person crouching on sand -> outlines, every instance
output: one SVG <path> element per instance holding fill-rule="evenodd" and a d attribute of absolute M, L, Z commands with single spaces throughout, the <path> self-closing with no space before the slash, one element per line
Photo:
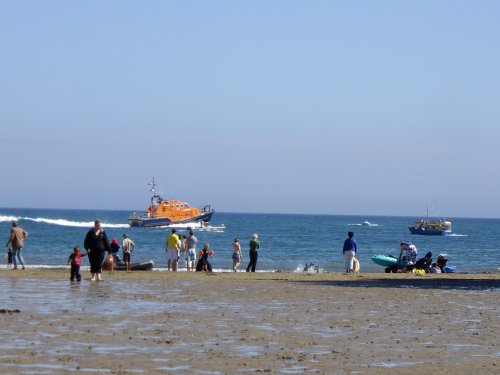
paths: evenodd
<path fill-rule="evenodd" d="M 69 255 L 68 261 L 68 265 L 71 265 L 70 280 L 70 281 L 74 281 L 75 277 L 79 283 L 81 280 L 80 270 L 81 262 L 81 258 L 87 255 L 80 252 L 80 246 L 75 246 L 73 250 L 73 253 Z"/>
<path fill-rule="evenodd" d="M 214 251 L 210 250 L 209 247 L 210 245 L 207 243 L 205 243 L 203 249 L 199 251 L 200 257 L 197 264 L 196 269 L 196 271 L 212 272 L 212 266 L 208 259 L 209 256 L 213 258 L 214 254 Z"/>

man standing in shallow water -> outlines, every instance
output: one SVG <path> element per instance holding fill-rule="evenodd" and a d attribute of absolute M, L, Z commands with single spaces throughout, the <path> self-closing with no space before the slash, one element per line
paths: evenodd
<path fill-rule="evenodd" d="M 17 222 L 13 221 L 9 239 L 6 245 L 8 247 L 10 243 L 12 249 L 12 253 L 14 269 L 17 269 L 17 259 L 21 265 L 23 270 L 25 269 L 25 265 L 24 260 L 21 254 L 21 251 L 24 246 L 24 239 L 28 236 L 28 232 L 18 226 Z"/>

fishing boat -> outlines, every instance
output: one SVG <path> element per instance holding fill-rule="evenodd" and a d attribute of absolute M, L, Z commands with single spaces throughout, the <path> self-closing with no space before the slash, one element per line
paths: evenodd
<path fill-rule="evenodd" d="M 168 226 L 173 224 L 194 223 L 208 223 L 215 211 L 208 205 L 201 207 L 191 207 L 188 203 L 177 200 L 169 200 L 163 199 L 160 195 L 156 193 L 156 184 L 153 177 L 152 182 L 148 184 L 152 195 L 150 204 L 144 214 L 132 213 L 127 221 L 131 227 L 153 227 Z"/>
<path fill-rule="evenodd" d="M 414 226 L 409 227 L 409 229 L 412 234 L 434 236 L 440 236 L 452 234 L 452 225 L 451 220 L 447 219 L 431 220 L 429 217 L 429 205 L 427 205 L 426 212 L 426 217 L 420 219 L 416 221 Z"/>

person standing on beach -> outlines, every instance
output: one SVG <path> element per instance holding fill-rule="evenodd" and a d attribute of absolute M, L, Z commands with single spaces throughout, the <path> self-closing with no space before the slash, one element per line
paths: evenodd
<path fill-rule="evenodd" d="M 12 269 L 13 263 L 13 259 L 12 248 L 10 247 L 8 247 L 7 258 L 7 267 L 9 270 Z"/>
<path fill-rule="evenodd" d="M 75 277 L 79 283 L 81 280 L 80 270 L 81 262 L 81 258 L 85 256 L 87 254 L 81 254 L 80 250 L 80 246 L 75 246 L 73 250 L 73 253 L 69 256 L 68 261 L 67 263 L 71 265 L 70 277 L 70 281 L 74 281 Z"/>
<path fill-rule="evenodd" d="M 253 234 L 252 239 L 249 244 L 250 249 L 249 251 L 249 255 L 250 261 L 246 269 L 246 272 L 249 272 L 251 269 L 251 272 L 255 272 L 258 257 L 258 253 L 260 246 L 260 244 L 258 240 L 258 234 Z"/>
<path fill-rule="evenodd" d="M 233 265 L 233 272 L 237 272 L 237 269 L 240 264 L 242 260 L 241 246 L 239 240 L 239 238 L 235 238 L 233 242 L 233 251 L 232 255 Z"/>
<path fill-rule="evenodd" d="M 348 237 L 344 242 L 343 249 L 343 253 L 345 260 L 345 272 L 348 273 L 352 273 L 353 271 L 353 260 L 357 252 L 357 243 L 355 239 L 353 238 L 354 234 L 353 232 L 348 232 Z"/>
<path fill-rule="evenodd" d="M 122 248 L 123 252 L 123 259 L 126 265 L 126 270 L 127 272 L 131 271 L 131 253 L 134 249 L 135 247 L 135 243 L 129 238 L 128 238 L 127 234 L 123 234 Z"/>
<path fill-rule="evenodd" d="M 186 259 L 187 257 L 187 237 L 184 233 L 183 235 L 179 235 L 180 244 L 179 257 L 179 262 L 181 258 Z M 179 268 L 179 263 L 178 265 Z"/>
<path fill-rule="evenodd" d="M 94 223 L 94 227 L 88 231 L 84 241 L 84 247 L 87 251 L 89 259 L 91 275 L 92 275 L 91 282 L 102 281 L 101 277 L 103 260 L 104 260 L 105 252 L 110 250 L 110 244 L 105 231 L 101 226 L 101 221 L 97 218 Z"/>
<path fill-rule="evenodd" d="M 12 251 L 13 265 L 14 265 L 13 269 L 17 269 L 17 260 L 21 265 L 23 271 L 25 268 L 25 263 L 23 258 L 21 252 L 24 246 L 24 241 L 28 234 L 25 230 L 18 226 L 17 222 L 13 221 L 12 223 L 12 227 L 8 241 L 6 245 L 8 248 L 11 244 Z"/>
<path fill-rule="evenodd" d="M 188 272 L 191 271 L 195 271 L 196 253 L 197 238 L 198 237 L 194 236 L 194 233 L 192 229 L 189 230 L 189 235 L 186 240 L 186 249 L 187 247 L 185 259 L 186 261 L 186 268 Z"/>
<path fill-rule="evenodd" d="M 176 233 L 176 229 L 172 229 L 171 234 L 167 238 L 166 242 L 167 262 L 167 266 L 168 270 L 177 271 L 178 260 L 179 258 L 180 239 Z"/>

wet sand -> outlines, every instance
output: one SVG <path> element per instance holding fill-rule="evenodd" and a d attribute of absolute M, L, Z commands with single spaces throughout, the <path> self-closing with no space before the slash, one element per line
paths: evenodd
<path fill-rule="evenodd" d="M 0 270 L 0 334 L 0 374 L 98 372 L 117 374 L 156 373 L 228 374 L 263 372 L 269 373 L 370 374 L 394 373 L 399 374 L 492 374 L 500 372 L 499 323 L 500 275 L 442 275 L 362 274 L 358 275 L 271 273 L 219 273 L 117 272 L 104 274 L 105 282 L 90 284 L 88 271 L 83 273 L 84 281 L 70 284 L 68 270 L 29 269 L 24 271 Z"/>

